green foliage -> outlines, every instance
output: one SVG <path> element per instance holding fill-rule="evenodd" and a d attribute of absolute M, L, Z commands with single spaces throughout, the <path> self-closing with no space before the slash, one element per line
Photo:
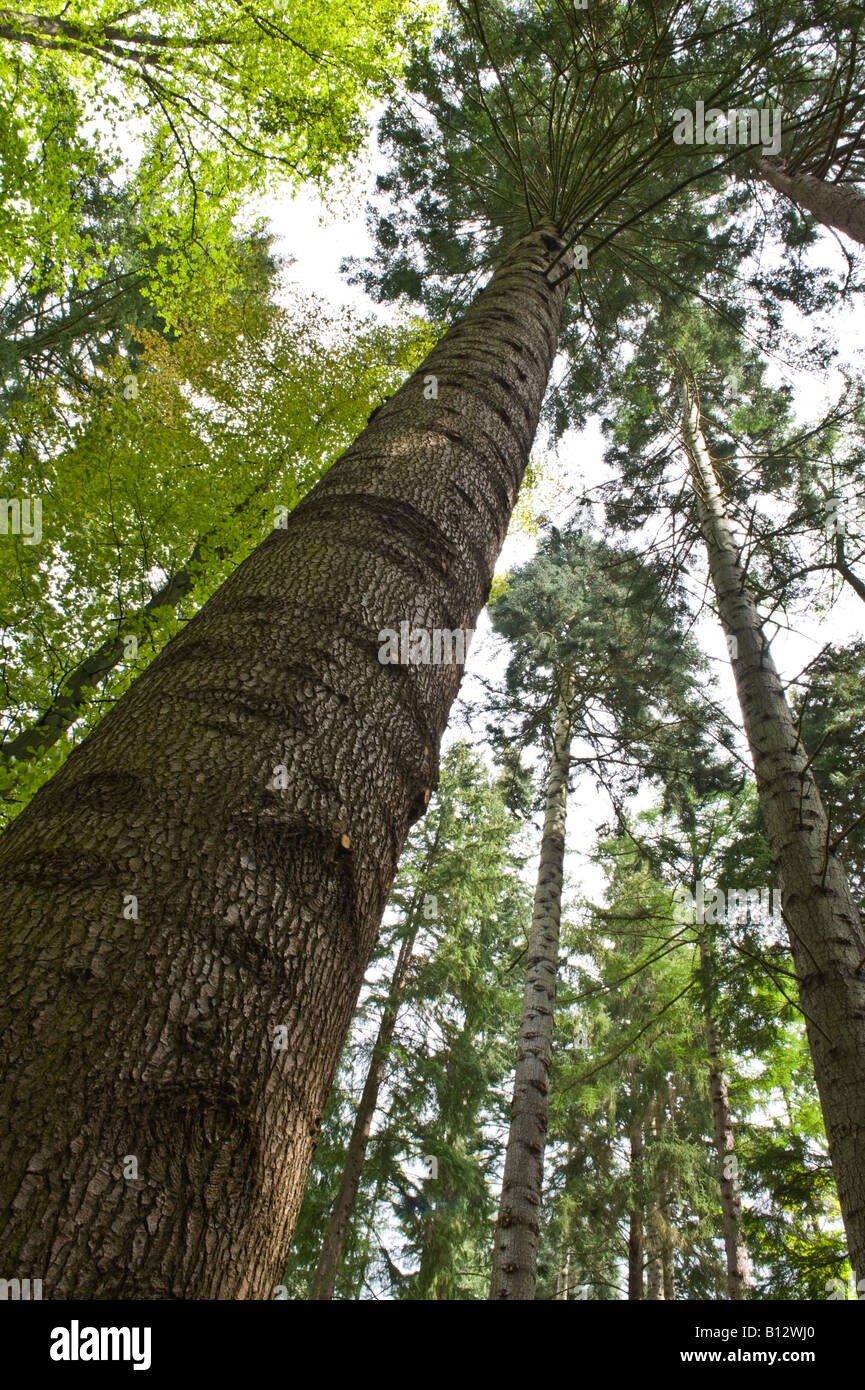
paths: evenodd
<path fill-rule="evenodd" d="M 36 546 L 23 535 L 5 535 L 0 553 L 0 608 L 4 612 L 5 756 L 0 785 L 7 816 L 13 815 L 220 582 L 284 517 L 356 436 L 369 414 L 428 351 L 430 330 L 417 319 L 392 330 L 348 313 L 332 314 L 321 302 L 295 295 L 282 307 L 256 293 L 235 300 L 206 324 L 180 331 L 171 338 L 142 330 L 133 374 L 129 357 L 116 357 L 99 372 L 99 392 L 83 387 L 72 409 L 40 419 L 32 400 L 15 411 L 15 441 L 0 464 L 0 496 L 42 499 L 42 540 Z M 112 659 L 78 690 L 74 708 L 54 743 L 43 749 L 26 744 L 36 722 L 62 703 L 71 675 L 107 642 L 115 644 Z M 41 442 L 37 452 L 28 446 L 35 434 Z"/>
<path fill-rule="evenodd" d="M 335 0 L 308 6 L 293 2 L 251 8 L 217 0 L 200 3 L 154 0 L 144 12 L 96 0 L 67 4 L 47 0 L 26 12 L 0 11 L 0 280 L 29 276 L 34 290 L 62 292 L 89 279 L 114 252 L 112 242 L 97 238 L 81 219 L 88 183 L 100 169 L 127 188 L 141 242 L 158 251 L 147 288 L 162 312 L 173 319 L 205 281 L 212 291 L 232 273 L 230 249 L 234 219 L 251 192 L 312 179 L 325 183 L 360 149 L 365 133 L 364 112 L 390 90 L 410 45 L 425 29 L 422 13 L 402 0 L 371 0 L 361 8 Z"/>

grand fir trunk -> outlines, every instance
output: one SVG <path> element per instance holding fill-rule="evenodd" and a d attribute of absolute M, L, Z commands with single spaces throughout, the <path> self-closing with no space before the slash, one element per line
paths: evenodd
<path fill-rule="evenodd" d="M 664 1236 L 665 1225 L 662 1210 L 662 1176 L 657 1158 L 653 1158 L 650 1164 L 650 1175 L 647 1187 L 645 1234 L 646 1250 L 646 1301 L 665 1301 Z M 663 1133 L 665 1118 L 663 1106 L 656 1096 L 650 1104 L 644 1130 L 644 1152 Z"/>
<path fill-rule="evenodd" d="M 474 303 L 323 479 L 172 640 L 0 839 L 0 975 L 7 986 L 0 1021 L 7 1056 L 0 1100 L 0 1267 L 3 1277 L 41 1277 L 46 1298 L 269 1298 L 282 1269 L 327 1096 L 408 829 L 424 809 L 436 780 L 439 742 L 463 670 L 453 656 L 436 664 L 382 664 L 382 628 L 471 628 L 484 602 L 530 449 L 557 340 L 565 282 L 557 285 L 559 241 L 537 229 L 515 245 Z"/>
<path fill-rule="evenodd" d="M 412 904 L 411 924 L 399 951 L 348 1146 L 339 1188 L 328 1223 L 317 1263 L 310 1286 L 309 1300 L 332 1300 L 348 1227 L 356 1197 L 368 1145 L 372 1120 L 377 1107 L 379 1094 L 420 921 L 421 894 Z"/>
<path fill-rule="evenodd" d="M 664 1301 L 663 1266 L 660 1230 L 660 1213 L 658 1207 L 652 1206 L 647 1213 L 647 1222 L 646 1301 Z"/>
<path fill-rule="evenodd" d="M 646 1263 L 646 1285 L 645 1300 L 650 1301 L 660 1301 L 664 1300 L 663 1277 L 663 1266 L 661 1246 L 661 1218 L 659 1205 L 655 1194 L 652 1190 L 648 1195 L 645 1226 Z M 644 1145 L 651 1141 L 651 1129 L 648 1125 L 644 1138 Z"/>
<path fill-rule="evenodd" d="M 762 179 L 814 217 L 821 224 L 844 233 L 865 246 L 865 196 L 856 189 L 845 185 L 829 182 L 804 172 L 789 173 L 783 160 L 777 157 L 763 156 L 756 161 L 756 169 Z"/>
<path fill-rule="evenodd" d="M 559 698 L 547 784 L 544 823 L 528 950 L 511 1115 L 493 1255 L 490 1299 L 531 1300 L 535 1297 L 540 1209 L 549 1103 L 549 1089 L 559 941 L 572 720 L 569 688 L 565 688 Z"/>
<path fill-rule="evenodd" d="M 562 1249 L 559 1254 L 556 1278 L 556 1291 L 555 1298 L 559 1301 L 566 1301 L 570 1299 L 570 1277 L 571 1253 L 569 1249 Z"/>
<path fill-rule="evenodd" d="M 719 1027 L 708 1006 L 705 1011 L 705 1033 L 710 1076 L 710 1089 L 718 1170 L 727 1271 L 727 1287 L 730 1300 L 739 1301 L 749 1298 L 751 1280 L 747 1247 L 743 1228 L 740 1189 L 738 1179 L 733 1123 L 729 1102 L 727 1077 L 722 1063 Z M 705 971 L 709 965 L 706 943 L 701 933 L 699 940 L 701 963 Z"/>
<path fill-rule="evenodd" d="M 667 1301 L 675 1301 L 675 1271 L 673 1229 L 670 1218 L 671 1214 L 669 1207 L 661 1208 L 662 1225 L 662 1258 L 663 1280 L 663 1298 Z"/>
<path fill-rule="evenodd" d="M 719 614 L 728 636 L 735 640 L 732 664 L 771 852 L 780 881 L 784 919 L 787 925 L 851 1263 L 858 1278 L 865 1277 L 865 934 L 832 840 L 830 826 L 752 598 L 745 586 L 745 575 L 701 428 L 694 384 L 684 373 L 680 381 L 683 433 Z"/>
<path fill-rule="evenodd" d="M 628 1301 L 638 1301 L 643 1299 L 644 1240 L 643 1219 L 644 1196 L 643 1191 L 643 1148 L 642 1117 L 637 1113 L 633 1113 L 629 1127 L 630 1161 L 628 1255 Z"/>

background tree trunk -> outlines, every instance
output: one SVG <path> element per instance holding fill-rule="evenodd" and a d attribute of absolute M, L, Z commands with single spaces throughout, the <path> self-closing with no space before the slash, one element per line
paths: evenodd
<path fill-rule="evenodd" d="M 665 1301 L 675 1301 L 674 1231 L 670 1220 L 670 1210 L 668 1206 L 660 1209 L 662 1224 L 662 1241 L 663 1297 Z"/>
<path fill-rule="evenodd" d="M 645 1231 L 646 1255 L 646 1301 L 665 1301 L 664 1229 L 661 1164 L 653 1154 L 650 1158 L 650 1174 L 647 1184 L 647 1197 Z M 644 1128 L 644 1152 L 662 1135 L 665 1123 L 664 1106 L 656 1095 L 651 1101 Z"/>
<path fill-rule="evenodd" d="M 559 698 L 546 791 L 545 814 L 528 952 L 511 1115 L 493 1256 L 490 1299 L 532 1300 L 535 1296 L 540 1209 L 549 1103 L 549 1089 L 565 845 L 565 830 L 571 743 L 570 690 L 565 688 Z"/>
<path fill-rule="evenodd" d="M 531 446 L 556 345 L 565 287 L 552 267 L 561 245 L 552 232 L 536 230 L 515 245 L 476 301 L 323 479 L 172 640 L 0 839 L 0 973 L 7 986 L 0 1019 L 7 1059 L 0 1097 L 0 1267 L 5 1277 L 42 1277 L 45 1298 L 268 1298 L 282 1270 L 324 1106 L 409 825 L 423 812 L 436 781 L 439 741 L 463 672 L 459 664 L 382 665 L 381 628 L 471 628 L 484 602 Z"/>
<path fill-rule="evenodd" d="M 392 977 L 348 1147 L 338 1193 L 332 1209 L 311 1283 L 309 1295 L 310 1300 L 332 1300 L 349 1222 L 356 1197 L 368 1145 L 372 1120 L 377 1107 L 379 1093 L 387 1063 L 395 1026 L 415 942 L 420 925 L 421 893 L 412 903 L 411 924 L 401 947 Z"/>
<path fill-rule="evenodd" d="M 559 1256 L 556 1280 L 556 1300 L 563 1301 L 570 1301 L 570 1278 L 571 1256 L 570 1250 L 561 1250 Z"/>
<path fill-rule="evenodd" d="M 719 615 L 728 635 L 735 639 L 734 673 L 745 731 L 753 759 L 759 798 L 773 860 L 780 879 L 784 919 L 787 925 L 851 1262 L 859 1278 L 865 1277 L 865 934 L 840 861 L 831 840 L 831 829 L 750 592 L 701 427 L 694 383 L 683 369 L 680 375 L 683 434 Z"/>
<path fill-rule="evenodd" d="M 749 1297 L 751 1281 L 747 1247 L 744 1234 L 733 1124 L 729 1103 L 727 1077 L 722 1064 L 719 1028 L 708 1006 L 705 1012 L 705 1033 L 710 1075 L 710 1088 L 718 1169 L 727 1273 L 728 1297 L 738 1302 Z M 700 933 L 699 944 L 701 963 L 705 972 L 710 968 L 705 938 Z"/>
<path fill-rule="evenodd" d="M 865 246 L 865 195 L 850 186 L 829 182 L 804 172 L 788 173 L 783 159 L 764 155 L 757 160 L 756 168 L 760 176 L 775 189 L 809 213 L 821 224 L 844 233 Z"/>
<path fill-rule="evenodd" d="M 644 1238 L 643 1223 L 643 1146 L 642 1117 L 635 1112 L 631 1118 L 629 1129 L 630 1161 L 629 1225 L 628 1244 L 628 1299 L 638 1301 L 643 1299 Z"/>

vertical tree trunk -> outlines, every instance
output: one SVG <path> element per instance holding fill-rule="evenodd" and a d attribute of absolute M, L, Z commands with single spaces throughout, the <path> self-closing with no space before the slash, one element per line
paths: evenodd
<path fill-rule="evenodd" d="M 561 244 L 551 231 L 535 230 L 515 245 L 474 303 L 323 479 L 172 640 L 0 839 L 0 977 L 7 984 L 0 1019 L 7 1060 L 0 1098 L 0 1272 L 42 1278 L 46 1298 L 268 1298 L 282 1269 L 326 1099 L 408 828 L 422 814 L 435 781 L 440 738 L 462 675 L 460 662 L 381 664 L 382 628 L 466 629 L 483 606 L 526 463 L 556 345 L 565 286 L 552 268 Z"/>
<path fill-rule="evenodd" d="M 755 167 L 762 179 L 810 214 L 823 225 L 842 232 L 865 246 L 865 196 L 854 187 L 826 181 L 804 172 L 788 173 L 783 159 L 764 155 L 758 159 Z"/>
<path fill-rule="evenodd" d="M 663 1298 L 667 1301 L 675 1301 L 675 1262 L 674 1258 L 675 1246 L 675 1233 L 672 1221 L 672 1209 L 670 1204 L 665 1204 L 660 1208 L 661 1224 L 661 1239 L 663 1282 Z"/>
<path fill-rule="evenodd" d="M 540 1209 L 549 1103 L 549 1089 L 565 845 L 565 832 L 571 741 L 570 690 L 564 689 L 559 697 L 546 792 L 546 805 L 528 951 L 511 1116 L 493 1256 L 490 1299 L 531 1300 L 535 1296 Z"/>
<path fill-rule="evenodd" d="M 729 1103 L 727 1077 L 722 1064 L 719 1029 L 706 1000 L 705 1033 L 710 1075 L 710 1088 L 718 1169 L 727 1273 L 728 1297 L 738 1302 L 749 1298 L 751 1281 L 747 1247 L 744 1234 L 733 1125 Z M 704 937 L 700 933 L 699 942 L 701 963 L 705 972 L 709 966 L 708 954 Z"/>
<path fill-rule="evenodd" d="M 701 428 L 695 386 L 683 370 L 680 380 L 683 433 L 720 619 L 735 644 L 732 662 L 745 730 L 753 759 L 758 792 L 772 856 L 780 881 L 784 919 L 787 925 L 851 1262 L 859 1279 L 865 1276 L 865 934 L 840 861 L 831 842 L 830 826 L 751 595 Z"/>
<path fill-rule="evenodd" d="M 635 1111 L 632 1115 L 629 1127 L 630 1161 L 628 1254 L 628 1301 L 638 1301 L 643 1299 L 644 1238 L 643 1223 L 644 1198 L 643 1193 L 643 1146 L 642 1117 Z"/>
<path fill-rule="evenodd" d="M 412 905 L 411 923 L 398 955 L 347 1150 L 338 1193 L 329 1219 L 309 1293 L 310 1300 L 328 1300 L 333 1298 L 335 1283 L 342 1257 L 346 1233 L 357 1193 L 368 1145 L 372 1120 L 378 1103 L 378 1098 L 415 942 L 420 924 L 420 899 L 416 898 Z"/>
<path fill-rule="evenodd" d="M 556 1301 L 568 1301 L 570 1297 L 570 1277 L 571 1255 L 569 1248 L 560 1252 L 556 1281 Z"/>
<path fill-rule="evenodd" d="M 647 1188 L 646 1225 L 645 1233 L 646 1251 L 646 1301 L 665 1301 L 664 1263 L 664 1221 L 662 1212 L 661 1177 L 660 1165 L 656 1157 L 650 1156 L 650 1175 Z M 643 1143 L 645 1152 L 662 1133 L 664 1126 L 664 1111 L 656 1096 L 650 1105 L 645 1125 Z"/>
<path fill-rule="evenodd" d="M 652 1207 L 647 1214 L 647 1232 L 646 1301 L 664 1301 L 663 1266 L 659 1226 L 660 1216 L 657 1207 Z"/>

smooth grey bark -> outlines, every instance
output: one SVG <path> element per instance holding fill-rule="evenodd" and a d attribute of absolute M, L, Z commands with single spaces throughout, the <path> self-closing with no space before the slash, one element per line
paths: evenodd
<path fill-rule="evenodd" d="M 549 1104 L 549 1091 L 565 845 L 565 832 L 572 731 L 571 693 L 566 685 L 559 697 L 546 790 L 545 813 L 528 951 L 517 1053 L 513 1098 L 494 1248 L 490 1299 L 531 1300 L 535 1297 L 540 1210 Z"/>
<path fill-rule="evenodd" d="M 537 229 L 516 243 L 468 310 L 320 482 L 229 578 L 144 672 L 0 838 L 0 968 L 5 1065 L 0 1091 L 0 1266 L 4 1277 L 41 1276 L 45 1298 L 270 1298 L 282 1270 L 327 1096 L 408 829 L 423 812 L 436 782 L 440 739 L 463 672 L 460 664 L 381 664 L 383 628 L 469 629 L 484 603 L 530 449 L 557 342 L 565 284 L 556 284 L 560 243 L 551 229 Z"/>
<path fill-rule="evenodd" d="M 865 196 L 857 189 L 843 184 L 828 182 L 805 172 L 789 172 L 782 158 L 770 156 L 762 156 L 756 160 L 755 168 L 761 178 L 824 225 L 844 233 L 865 246 Z"/>
<path fill-rule="evenodd" d="M 719 615 L 728 636 L 736 639 L 732 664 L 772 858 L 780 881 L 783 913 L 788 932 L 851 1262 L 858 1278 L 865 1277 L 865 934 L 834 843 L 822 800 L 770 652 L 755 603 L 746 586 L 746 577 L 701 427 L 695 384 L 682 368 L 679 377 L 683 437 Z"/>
<path fill-rule="evenodd" d="M 347 1150 L 339 1188 L 328 1222 L 308 1295 L 310 1300 L 329 1300 L 333 1298 L 336 1281 L 342 1259 L 345 1240 L 359 1185 L 368 1146 L 372 1122 L 378 1103 L 378 1099 L 415 943 L 420 925 L 420 898 L 412 903 L 411 924 L 400 948 L 386 999 Z"/>
<path fill-rule="evenodd" d="M 705 1007 L 704 1019 L 716 1153 L 717 1159 L 727 1273 L 727 1287 L 730 1300 L 741 1301 L 750 1297 L 751 1277 L 747 1246 L 744 1233 L 734 1130 L 730 1107 L 727 1078 L 722 1059 L 719 1027 L 709 1007 Z M 700 933 L 699 942 L 701 964 L 705 972 L 711 967 L 704 937 Z"/>

